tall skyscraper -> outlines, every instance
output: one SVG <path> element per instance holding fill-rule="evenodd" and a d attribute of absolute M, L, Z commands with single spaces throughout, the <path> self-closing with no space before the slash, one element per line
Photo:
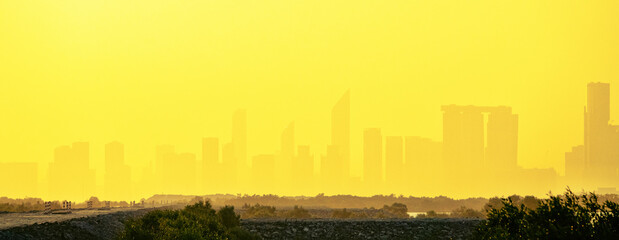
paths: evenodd
<path fill-rule="evenodd" d="M 443 157 L 448 173 L 454 176 L 450 179 L 464 179 L 455 181 L 451 184 L 456 190 L 471 191 L 481 193 L 485 191 L 482 186 L 484 182 L 506 173 L 515 174 L 517 167 L 518 116 L 511 113 L 511 108 L 502 106 L 498 107 L 463 106 L 449 105 L 441 107 L 444 112 L 443 143 Z M 487 129 L 484 125 L 484 113 L 489 113 Z M 485 141 L 485 130 L 487 131 L 487 147 Z"/>
<path fill-rule="evenodd" d="M 233 181 L 238 182 L 237 187 L 239 191 L 247 191 L 251 189 L 249 186 L 251 179 L 251 173 L 250 168 L 252 164 L 247 157 L 247 130 L 246 109 L 239 109 L 233 114 L 232 135 L 232 142 L 234 153 L 234 168 L 229 168 L 230 171 L 234 171 L 236 172 L 230 176 L 237 178 Z"/>
<path fill-rule="evenodd" d="M 587 167 L 587 179 L 594 184 L 590 187 L 614 187 L 619 185 L 619 178 L 617 174 L 619 166 L 619 134 L 617 130 L 617 126 L 610 125 L 610 85 L 607 83 L 589 83 L 587 91 L 587 105 L 585 111 L 585 129 L 584 135 L 585 163 Z"/>
<path fill-rule="evenodd" d="M 163 181 L 162 185 L 164 194 L 195 194 L 196 190 L 196 170 L 197 168 L 195 155 L 190 153 L 179 153 L 163 151 L 162 154 L 164 170 L 163 171 Z M 164 150 L 170 150 L 169 148 Z"/>
<path fill-rule="evenodd" d="M 584 176 L 586 167 L 585 162 L 585 154 L 584 145 L 578 145 L 580 146 L 573 147 L 571 151 L 565 153 L 565 177 L 567 178 L 568 186 L 574 189 L 584 189 Z"/>
<path fill-rule="evenodd" d="M 342 173 L 343 168 L 340 153 L 339 146 L 335 145 L 327 145 L 327 154 L 321 157 L 321 165 L 320 174 L 322 182 L 322 190 L 328 194 L 332 194 L 341 193 L 341 191 L 345 189 L 344 182 L 344 176 Z"/>
<path fill-rule="evenodd" d="M 175 150 L 174 146 L 170 145 L 160 145 L 156 147 L 155 172 L 154 177 L 157 182 L 155 189 L 156 192 L 160 192 L 164 191 L 164 183 L 165 173 L 167 170 L 166 162 L 167 163 L 166 159 L 169 158 L 169 155 L 175 154 Z"/>
<path fill-rule="evenodd" d="M 252 169 L 253 183 L 253 189 L 255 193 L 268 194 L 266 193 L 272 194 L 276 189 L 272 187 L 275 185 L 275 180 L 274 176 L 275 172 L 275 155 L 269 154 L 262 155 L 258 155 L 253 157 Z"/>
<path fill-rule="evenodd" d="M 208 193 L 213 193 L 221 189 L 216 189 L 218 184 L 217 183 L 221 176 L 221 170 L 219 160 L 219 139 L 212 137 L 202 138 L 202 190 Z"/>
<path fill-rule="evenodd" d="M 331 114 L 331 145 L 336 146 L 339 152 L 338 155 L 340 159 L 336 160 L 341 162 L 341 167 L 340 172 L 344 181 L 348 180 L 350 172 L 350 90 L 348 90 L 333 107 Z"/>
<path fill-rule="evenodd" d="M 443 146 L 441 142 L 433 141 L 429 139 L 415 136 L 406 136 L 404 144 L 404 164 L 405 178 L 409 183 L 404 190 L 414 193 L 419 193 L 440 192 L 445 189 L 436 189 L 437 187 L 430 188 L 427 186 L 429 185 L 422 183 L 428 179 L 433 179 L 434 185 L 438 185 L 442 187 L 444 176 L 446 170 L 442 164 L 442 160 Z"/>
<path fill-rule="evenodd" d="M 69 146 L 62 146 L 55 149 L 54 156 L 54 161 L 49 166 L 49 194 L 52 199 L 82 200 L 95 194 L 95 171 L 89 168 L 89 143 L 85 142 L 77 142 Z"/>
<path fill-rule="evenodd" d="M 275 167 L 276 173 L 275 175 L 279 177 L 278 181 L 282 182 L 282 188 L 289 188 L 292 182 L 291 181 L 294 173 L 292 163 L 295 157 L 295 137 L 294 122 L 291 122 L 284 130 L 281 135 L 281 148 L 279 157 Z"/>
<path fill-rule="evenodd" d="M 89 147 L 89 143 L 87 142 L 76 142 L 72 144 L 72 149 L 74 160 L 74 164 L 80 169 L 89 169 L 90 160 Z"/>
<path fill-rule="evenodd" d="M 363 146 L 363 165 L 364 173 L 363 178 L 364 184 L 368 187 L 370 191 L 375 192 L 379 191 L 378 187 L 380 187 L 382 182 L 382 151 L 383 147 L 382 142 L 382 136 L 380 128 L 369 128 L 364 131 Z"/>
<path fill-rule="evenodd" d="M 461 158 L 461 149 L 463 148 L 461 145 L 462 133 L 462 113 L 455 108 L 443 106 L 443 112 L 443 149 L 444 147 L 443 156 L 447 171 L 454 173 L 463 167 L 464 162 Z M 408 147 L 411 146 L 407 138 L 407 163 L 408 165 L 409 151 Z"/>
<path fill-rule="evenodd" d="M 232 142 L 234 146 L 235 158 L 239 166 L 239 167 L 243 167 L 251 165 L 247 160 L 247 130 L 246 109 L 239 109 L 233 114 L 232 135 Z"/>
<path fill-rule="evenodd" d="M 106 199 L 115 200 L 127 200 L 132 198 L 131 190 L 131 171 L 129 166 L 125 165 L 124 158 L 124 144 L 117 142 L 112 142 L 105 145 L 105 170 L 104 187 Z"/>
<path fill-rule="evenodd" d="M 234 189 L 237 187 L 238 179 L 238 169 L 237 171 L 238 162 L 235 155 L 234 144 L 232 143 L 227 143 L 222 146 L 222 170 L 221 172 L 223 175 L 221 179 L 226 182 L 226 186 Z M 228 192 L 233 191 L 231 189 L 222 189 L 219 191 Z"/>
<path fill-rule="evenodd" d="M 513 171 L 517 169 L 518 141 L 518 115 L 512 113 L 510 107 L 498 107 L 493 109 L 488 116 L 487 129 L 487 139 L 486 158 L 487 166 L 494 171 L 505 172 Z"/>
<path fill-rule="evenodd" d="M 386 169 L 385 173 L 385 177 L 387 185 L 390 189 L 387 189 L 392 192 L 402 192 L 402 189 L 393 188 L 396 186 L 403 185 L 404 181 L 403 175 L 404 173 L 404 159 L 403 138 L 400 136 L 387 136 L 385 139 L 385 165 Z"/>
<path fill-rule="evenodd" d="M 477 173 L 482 169 L 484 162 L 484 152 L 485 148 L 484 137 L 484 116 L 478 109 L 472 108 L 464 108 L 462 111 L 462 124 L 460 136 L 460 153 L 464 162 L 464 166 L 472 170 Z"/>
<path fill-rule="evenodd" d="M 293 186 L 295 189 L 300 190 L 299 192 L 303 194 L 303 190 L 313 189 L 314 160 L 314 156 L 310 152 L 310 146 L 306 145 L 298 146 L 297 155 L 296 159 L 293 163 L 293 170 L 295 182 Z"/>

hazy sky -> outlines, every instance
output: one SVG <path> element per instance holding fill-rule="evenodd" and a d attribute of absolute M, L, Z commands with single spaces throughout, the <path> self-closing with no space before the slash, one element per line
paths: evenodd
<path fill-rule="evenodd" d="M 384 135 L 422 136 L 441 141 L 442 135 L 442 114 L 439 107 L 445 104 L 508 105 L 520 116 L 519 165 L 526 167 L 554 167 L 563 173 L 563 153 L 583 141 L 583 108 L 586 103 L 586 83 L 593 81 L 611 82 L 611 119 L 619 118 L 619 1 L 338 1 L 235 1 L 96 1 L 0 1 L 0 162 L 24 161 L 41 163 L 39 173 L 43 177 L 55 147 L 77 141 L 89 141 L 91 145 L 91 167 L 103 170 L 103 144 L 116 140 L 126 144 L 126 162 L 135 167 L 146 166 L 154 157 L 155 145 L 174 144 L 180 152 L 192 152 L 201 160 L 201 137 L 220 137 L 222 143 L 230 142 L 231 114 L 238 108 L 246 108 L 248 117 L 248 156 L 279 151 L 280 134 L 290 121 L 296 121 L 296 143 L 310 145 L 314 153 L 323 155 L 330 140 L 330 110 L 346 89 L 351 89 L 352 175 L 361 175 L 363 128 L 381 127 Z"/>

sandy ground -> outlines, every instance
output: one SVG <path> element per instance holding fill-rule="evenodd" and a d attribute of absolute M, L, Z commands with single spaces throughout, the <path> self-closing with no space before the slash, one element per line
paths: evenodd
<path fill-rule="evenodd" d="M 37 223 L 37 224 L 64 221 L 76 218 L 87 217 L 126 211 L 135 211 L 137 208 L 114 208 L 110 210 L 87 210 L 75 209 L 69 214 L 43 214 L 43 212 L 31 213 L 10 213 L 0 214 L 0 229 L 5 229 L 15 227 L 31 225 Z"/>

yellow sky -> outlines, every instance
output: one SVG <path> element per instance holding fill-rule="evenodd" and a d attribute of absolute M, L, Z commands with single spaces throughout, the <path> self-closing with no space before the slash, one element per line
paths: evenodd
<path fill-rule="evenodd" d="M 174 144 L 180 152 L 193 152 L 200 159 L 201 137 L 220 137 L 222 143 L 230 141 L 231 117 L 236 108 L 246 108 L 248 117 L 248 156 L 278 151 L 280 134 L 290 121 L 296 121 L 296 143 L 308 144 L 317 155 L 325 152 L 330 139 L 330 110 L 347 88 L 351 90 L 352 175 L 361 175 L 363 128 L 381 127 L 384 135 L 412 135 L 442 140 L 442 114 L 439 107 L 444 104 L 509 105 L 520 117 L 519 165 L 526 167 L 554 167 L 563 172 L 563 155 L 572 145 L 582 144 L 583 126 L 582 113 L 586 98 L 586 83 L 596 81 L 611 82 L 611 119 L 619 118 L 619 1 L 308 1 L 187 1 L 66 1 L 0 1 L 0 162 L 39 162 L 42 177 L 55 147 L 81 140 L 91 142 L 91 167 L 103 170 L 103 144 L 116 140 L 125 144 L 127 162 L 137 170 L 155 158 L 155 144 Z M 97 174 L 100 183 L 103 175 L 100 170 Z"/>

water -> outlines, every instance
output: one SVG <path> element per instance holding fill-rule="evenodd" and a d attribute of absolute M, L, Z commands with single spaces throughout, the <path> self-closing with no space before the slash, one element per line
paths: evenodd
<path fill-rule="evenodd" d="M 410 216 L 408 217 L 416 218 L 418 215 L 423 214 L 427 214 L 427 212 L 408 212 L 406 213 Z M 451 213 L 449 212 L 436 212 L 436 214 L 445 214 L 449 215 Z"/>

